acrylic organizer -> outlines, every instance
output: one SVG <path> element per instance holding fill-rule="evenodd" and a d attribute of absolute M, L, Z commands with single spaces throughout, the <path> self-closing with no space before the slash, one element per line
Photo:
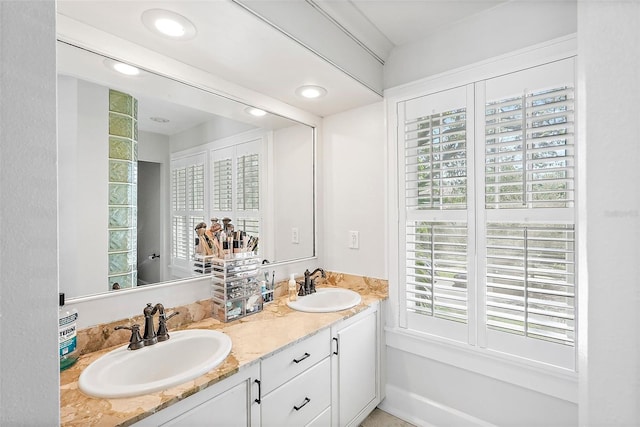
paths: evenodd
<path fill-rule="evenodd" d="M 223 259 L 211 257 L 206 257 L 205 271 L 211 274 L 212 284 L 213 316 L 223 322 L 228 322 L 261 311 L 263 307 L 263 300 L 259 275 L 260 269 L 260 259 L 255 251 L 228 255 Z"/>

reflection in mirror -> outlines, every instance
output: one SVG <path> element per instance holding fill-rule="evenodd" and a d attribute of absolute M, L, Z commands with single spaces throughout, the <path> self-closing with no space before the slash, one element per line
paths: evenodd
<path fill-rule="evenodd" d="M 269 114 L 193 86 L 144 70 L 125 69 L 128 75 L 115 72 L 115 61 L 65 43 L 58 42 L 58 146 L 60 289 L 72 298 L 196 277 L 203 274 L 194 261 L 203 240 L 197 236 L 196 226 L 204 222 L 207 231 L 217 221 L 220 225 L 226 218 L 238 237 L 237 250 L 254 245 L 260 258 L 277 263 L 315 256 L 314 227 L 314 131 L 311 127 L 273 114 Z"/>

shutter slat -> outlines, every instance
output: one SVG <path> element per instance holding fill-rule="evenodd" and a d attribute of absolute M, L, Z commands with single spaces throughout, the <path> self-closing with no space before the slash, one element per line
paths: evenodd
<path fill-rule="evenodd" d="M 418 221 L 408 222 L 406 227 L 407 243 L 406 272 L 405 277 L 407 281 L 405 289 L 408 310 L 424 315 L 460 322 L 467 322 L 467 241 L 466 224 Z M 435 303 L 431 302 L 427 305 L 423 305 L 425 295 L 430 299 L 435 299 Z"/>
<path fill-rule="evenodd" d="M 404 122 L 404 148 L 405 202 L 405 206 L 409 209 L 465 209 L 467 200 L 466 129 L 466 108 L 461 108 L 453 110 L 440 112 Z"/>
<path fill-rule="evenodd" d="M 564 87 L 527 94 L 524 107 L 522 97 L 486 101 L 485 176 L 485 206 L 489 209 L 503 209 L 518 208 L 525 205 L 531 208 L 560 207 L 573 207 L 574 195 L 573 187 L 573 115 L 574 101 L 572 88 Z M 509 105 L 508 111 L 499 110 L 504 105 Z M 513 109 L 514 104 L 518 105 L 518 109 Z M 526 129 L 521 128 L 526 122 Z"/>
<path fill-rule="evenodd" d="M 214 210 L 219 211 L 230 211 L 233 209 L 232 204 L 232 158 L 224 158 L 226 159 L 216 160 L 213 165 L 213 178 L 212 182 L 213 194 L 213 202 Z"/>
<path fill-rule="evenodd" d="M 531 335 L 573 346 L 575 328 L 573 321 L 575 315 L 573 306 L 575 297 L 574 250 L 574 242 L 575 234 L 572 225 L 554 224 L 487 224 L 487 259 L 486 263 L 487 291 L 487 306 L 508 310 L 522 311 L 524 315 L 520 321 L 521 325 L 506 328 L 505 324 L 516 321 L 514 317 L 499 311 L 488 311 L 488 315 L 493 319 L 488 325 L 491 329 L 520 331 L 527 336 Z M 505 250 L 509 253 L 516 253 L 522 256 L 504 255 Z M 500 260 L 506 264 L 499 264 L 489 260 Z M 515 247 L 502 244 L 510 241 Z"/>

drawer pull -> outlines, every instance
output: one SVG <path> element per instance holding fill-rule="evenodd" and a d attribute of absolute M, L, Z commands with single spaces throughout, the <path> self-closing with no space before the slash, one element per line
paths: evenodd
<path fill-rule="evenodd" d="M 294 408 L 297 412 L 298 411 L 302 408 L 311 401 L 310 400 L 308 397 L 305 397 L 304 402 L 299 406 L 294 406 Z"/>
<path fill-rule="evenodd" d="M 303 356 L 301 358 L 297 359 L 293 359 L 293 363 L 294 361 L 296 364 L 301 362 L 311 356 L 310 355 L 310 354 L 306 352 L 305 352 Z"/>
<path fill-rule="evenodd" d="M 258 387 L 258 398 L 253 400 L 256 403 L 261 404 L 261 381 L 257 379 L 253 381 L 255 382 L 253 383 L 257 383 Z"/>

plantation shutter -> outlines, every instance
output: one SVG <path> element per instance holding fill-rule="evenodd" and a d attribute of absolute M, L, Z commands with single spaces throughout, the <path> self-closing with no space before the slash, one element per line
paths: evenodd
<path fill-rule="evenodd" d="M 487 324 L 489 328 L 524 336 L 564 344 L 573 345 L 575 337 L 575 270 L 574 229 L 572 225 L 516 224 L 487 224 Z"/>
<path fill-rule="evenodd" d="M 220 211 L 227 212 L 232 210 L 233 194 L 233 187 L 232 158 L 224 158 L 213 162 L 213 178 L 212 182 L 213 198 L 213 209 L 216 211 Z"/>
<path fill-rule="evenodd" d="M 467 216 L 469 179 L 468 174 L 468 164 L 471 152 L 469 138 L 474 134 L 467 131 L 468 113 L 468 87 L 462 87 L 403 102 L 399 106 L 399 139 L 398 156 L 404 178 L 401 183 L 400 196 L 404 209 L 401 215 L 404 220 L 405 228 L 402 239 L 406 252 L 404 259 L 404 287 L 401 299 L 405 309 L 401 315 L 401 326 L 467 341 L 468 299 L 467 285 L 469 265 L 468 250 L 468 223 Z"/>
<path fill-rule="evenodd" d="M 573 206 L 574 194 L 573 182 L 574 174 L 574 119 L 573 108 L 574 91 L 572 87 L 562 86 L 535 91 L 525 91 L 522 96 L 513 97 L 486 102 L 486 208 L 567 207 Z"/>
<path fill-rule="evenodd" d="M 195 226 L 204 220 L 204 210 L 206 205 L 205 184 L 205 154 L 171 160 L 171 197 L 172 215 L 171 219 L 172 231 L 171 241 L 172 245 L 172 264 L 187 268 L 194 254 L 195 244 Z"/>
<path fill-rule="evenodd" d="M 237 209 L 240 211 L 259 211 L 259 191 L 260 187 L 259 174 L 259 160 L 257 152 L 252 154 L 242 155 L 237 158 Z"/>
<path fill-rule="evenodd" d="M 449 223 L 422 221 L 415 221 L 408 224 L 407 229 L 407 272 L 406 276 L 407 310 L 419 315 L 431 316 L 463 323 L 467 323 L 467 298 L 466 294 L 467 282 L 466 276 L 467 258 L 467 229 L 465 223 Z"/>
<path fill-rule="evenodd" d="M 570 368 L 575 366 L 574 350 L 576 329 L 575 212 L 574 72 L 573 59 L 548 64 L 488 80 L 484 87 L 484 120 L 477 120 L 484 125 L 484 208 L 479 215 L 485 224 L 483 235 L 479 236 L 479 270 L 484 277 L 479 288 L 486 301 L 480 312 L 484 318 L 484 330 L 480 332 L 480 344 L 488 348 Z"/>
<path fill-rule="evenodd" d="M 241 230 L 255 237 L 259 237 L 260 227 L 260 211 L 261 165 L 260 156 L 262 140 L 254 140 L 219 149 L 212 150 L 212 188 L 213 196 L 211 209 L 212 215 L 222 218 L 230 217 L 236 230 Z"/>
<path fill-rule="evenodd" d="M 187 196 L 186 183 L 186 167 L 172 169 L 171 174 L 171 189 L 172 211 L 172 258 L 175 260 L 181 260 L 185 262 L 188 260 L 187 230 L 186 229 L 187 220 L 186 213 L 186 200 Z"/>

